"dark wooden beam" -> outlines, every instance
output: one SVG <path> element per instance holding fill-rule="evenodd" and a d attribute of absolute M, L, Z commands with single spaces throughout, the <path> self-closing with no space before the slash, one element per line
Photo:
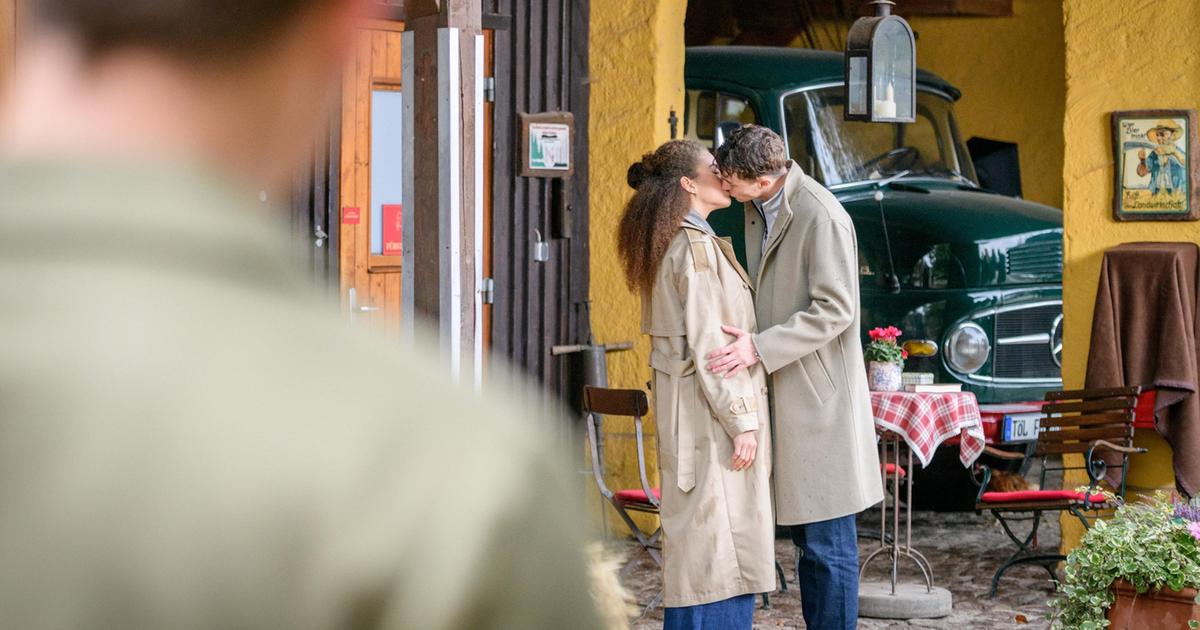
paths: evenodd
<path fill-rule="evenodd" d="M 376 7 L 374 8 L 372 17 L 381 19 L 392 20 L 403 22 L 408 18 L 408 13 L 405 0 L 376 0 Z"/>
<path fill-rule="evenodd" d="M 897 0 L 893 12 L 903 17 L 1011 17 L 1013 13 L 1013 0 Z M 808 0 L 817 16 L 827 18 L 843 16 L 849 8 L 851 15 L 873 15 L 873 8 L 870 4 L 870 0 Z"/>
<path fill-rule="evenodd" d="M 483 79 L 476 66 L 482 63 L 483 50 L 477 39 L 481 34 L 481 6 L 478 0 L 412 0 L 406 4 L 408 15 L 405 37 L 412 37 L 412 54 L 403 61 L 413 72 L 403 86 L 413 106 L 412 180 L 404 185 L 411 186 L 412 202 L 405 210 L 413 217 L 412 252 L 411 266 L 412 296 L 405 295 L 416 315 L 438 326 L 444 358 L 460 367 L 454 373 L 468 383 L 476 375 L 471 364 L 477 334 L 476 238 L 475 229 L 478 210 L 477 178 L 483 177 L 476 164 L 478 147 L 476 94 Z"/>

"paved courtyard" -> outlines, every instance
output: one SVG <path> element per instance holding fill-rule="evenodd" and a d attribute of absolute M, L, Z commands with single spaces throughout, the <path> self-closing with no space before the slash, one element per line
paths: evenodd
<path fill-rule="evenodd" d="M 1014 548 L 994 518 L 969 512 L 950 513 L 916 512 L 913 521 L 914 547 L 926 555 L 934 569 L 934 584 L 951 590 L 954 610 L 949 617 L 906 621 L 860 618 L 859 629 L 901 628 L 933 628 L 985 630 L 1004 628 L 1047 628 L 1048 599 L 1053 595 L 1053 585 L 1045 571 L 1038 566 L 1018 566 L 1006 573 L 995 601 L 987 597 L 992 573 Z M 791 541 L 781 539 L 776 542 L 777 556 L 788 574 L 789 586 L 787 592 L 776 592 L 771 597 L 771 608 L 756 610 L 754 629 L 805 629 L 793 572 L 795 556 Z M 624 583 L 636 596 L 641 607 L 653 600 L 662 587 L 658 569 L 643 553 Z M 879 533 L 878 511 L 869 511 L 859 516 L 861 558 L 879 545 L 878 538 L 872 540 L 865 537 L 866 532 Z M 1052 516 L 1041 526 L 1041 548 L 1057 549 L 1059 541 L 1058 519 Z M 662 607 L 654 605 L 632 624 L 635 630 L 662 628 Z M 872 562 L 865 580 L 885 580 L 887 562 L 881 557 Z M 901 580 L 917 583 L 922 580 L 918 568 L 902 559 Z M 1017 532 L 1025 531 L 1028 522 L 1019 522 Z M 637 552 L 636 545 L 630 544 L 629 553 Z"/>

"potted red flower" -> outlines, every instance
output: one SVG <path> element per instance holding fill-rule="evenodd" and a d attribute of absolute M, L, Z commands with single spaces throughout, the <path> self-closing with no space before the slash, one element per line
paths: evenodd
<path fill-rule="evenodd" d="M 874 391 L 897 391 L 901 389 L 902 383 L 901 375 L 903 370 L 904 361 L 907 357 L 907 352 L 901 348 L 897 341 L 902 334 L 901 330 L 893 326 L 882 328 L 874 328 L 868 332 L 871 339 L 865 351 L 864 356 L 868 363 L 868 380 L 869 388 Z"/>

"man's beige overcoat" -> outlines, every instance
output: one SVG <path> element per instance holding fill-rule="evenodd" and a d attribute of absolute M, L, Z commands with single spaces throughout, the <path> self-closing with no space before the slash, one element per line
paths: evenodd
<path fill-rule="evenodd" d="M 775 444 L 774 483 L 776 518 L 780 525 L 806 524 L 854 514 L 882 500 L 883 494 L 873 422 L 860 338 L 860 316 L 856 236 L 850 217 L 834 196 L 793 163 L 786 177 L 784 201 L 763 249 L 763 220 L 752 204 L 746 204 L 745 228 L 749 274 L 755 280 L 757 320 L 761 330 L 752 339 L 769 376 Z"/>
<path fill-rule="evenodd" d="M 700 229 L 687 225 L 675 236 L 662 263 L 650 299 L 643 299 L 643 332 L 651 336 L 654 398 L 662 492 L 661 518 L 664 531 L 664 607 L 680 607 L 714 602 L 745 594 L 775 590 L 773 520 L 770 497 L 771 441 L 764 372 L 757 366 L 728 380 L 697 368 L 696 360 L 731 341 L 719 328 L 725 322 L 753 331 L 755 318 L 749 278 L 736 260 L 731 245 Z M 732 471 L 733 437 L 746 430 L 758 430 L 758 456 L 747 470 Z"/>

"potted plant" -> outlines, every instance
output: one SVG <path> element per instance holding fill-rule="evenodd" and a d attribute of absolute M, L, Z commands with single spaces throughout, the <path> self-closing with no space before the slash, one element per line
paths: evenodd
<path fill-rule="evenodd" d="M 1056 597 L 1049 602 L 1052 609 L 1052 628 L 1089 629 L 1200 628 L 1200 600 L 1197 596 L 1200 579 L 1200 504 L 1168 500 L 1159 493 L 1146 503 L 1121 505 L 1110 519 L 1097 521 L 1067 558 L 1064 580 L 1059 584 Z"/>
<path fill-rule="evenodd" d="M 903 332 L 892 325 L 885 328 L 874 328 L 868 332 L 871 340 L 866 349 L 864 355 L 868 363 L 868 380 L 869 388 L 874 391 L 897 391 L 901 389 L 902 381 L 901 377 L 904 361 L 907 357 L 907 352 L 898 345 L 897 341 Z"/>

